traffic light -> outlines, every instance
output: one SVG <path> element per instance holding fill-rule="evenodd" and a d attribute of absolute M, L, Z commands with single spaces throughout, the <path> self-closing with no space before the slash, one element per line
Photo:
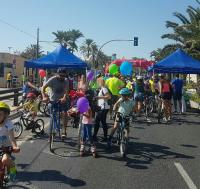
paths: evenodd
<path fill-rule="evenodd" d="M 138 46 L 138 37 L 134 37 L 134 46 Z"/>

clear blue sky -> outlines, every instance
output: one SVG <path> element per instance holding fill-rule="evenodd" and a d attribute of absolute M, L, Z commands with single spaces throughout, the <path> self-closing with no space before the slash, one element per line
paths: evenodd
<path fill-rule="evenodd" d="M 20 29 L 34 35 L 36 35 L 37 26 L 40 28 L 40 40 L 54 41 L 54 37 L 52 34 L 53 31 L 61 30 L 78 29 L 84 34 L 85 38 L 91 38 L 100 46 L 105 42 L 112 39 L 131 39 L 135 36 L 139 36 L 139 46 L 135 47 L 129 42 L 115 42 L 106 46 L 102 49 L 107 55 L 111 55 L 113 53 L 117 53 L 118 57 L 125 57 L 130 58 L 134 56 L 148 58 L 151 51 L 171 42 L 160 38 L 162 34 L 170 32 L 165 26 L 165 21 L 168 20 L 177 21 L 172 14 L 173 12 L 177 11 L 185 14 L 187 6 L 190 5 L 197 7 L 198 5 L 195 0 L 5 0 L 0 0 L 1 11 L 0 12 L 0 19 L 15 26 Z M 35 43 L 36 39 L 30 37 L 14 29 L 0 21 L 0 52 L 8 52 L 8 47 L 12 47 L 11 51 L 17 50 L 22 51 L 29 45 Z M 45 51 L 49 51 L 53 50 L 55 46 L 43 43 L 39 43 Z M 80 39 L 78 44 L 81 44 L 84 39 Z"/>

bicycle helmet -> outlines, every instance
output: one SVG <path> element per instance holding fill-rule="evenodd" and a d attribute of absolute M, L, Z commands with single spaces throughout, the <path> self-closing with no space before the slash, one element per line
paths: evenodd
<path fill-rule="evenodd" d="M 127 88 L 122 88 L 119 92 L 120 95 L 130 95 L 131 93 L 129 89 Z"/>
<path fill-rule="evenodd" d="M 9 105 L 4 102 L 0 101 L 0 110 L 5 112 L 6 113 L 10 114 L 10 109 Z"/>
<path fill-rule="evenodd" d="M 35 93 L 31 92 L 27 94 L 27 98 L 30 98 L 35 99 L 36 97 Z"/>

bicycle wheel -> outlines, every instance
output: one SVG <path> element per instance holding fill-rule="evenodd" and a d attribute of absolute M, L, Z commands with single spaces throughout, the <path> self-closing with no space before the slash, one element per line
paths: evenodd
<path fill-rule="evenodd" d="M 46 103 L 44 107 L 44 114 L 49 117 L 50 115 L 50 109 L 47 103 Z"/>
<path fill-rule="evenodd" d="M 122 131 L 122 135 L 120 143 L 120 153 L 122 157 L 126 157 L 127 149 L 127 140 L 125 136 L 125 131 Z"/>
<path fill-rule="evenodd" d="M 44 110 L 46 103 L 42 102 L 44 101 L 39 101 L 38 106 L 39 113 L 40 111 L 43 115 L 45 112 Z"/>
<path fill-rule="evenodd" d="M 44 121 L 41 119 L 37 119 L 34 124 L 34 132 L 39 135 L 39 134 L 43 134 L 44 132 Z"/>
<path fill-rule="evenodd" d="M 14 127 L 15 125 L 13 132 L 14 130 L 14 135 L 15 139 L 19 138 L 21 135 L 23 131 L 23 127 L 19 122 L 15 122 L 17 123 L 14 123 Z"/>
<path fill-rule="evenodd" d="M 161 122 L 163 115 L 161 107 L 158 107 L 157 112 L 157 122 L 160 123 L 161 123 Z"/>

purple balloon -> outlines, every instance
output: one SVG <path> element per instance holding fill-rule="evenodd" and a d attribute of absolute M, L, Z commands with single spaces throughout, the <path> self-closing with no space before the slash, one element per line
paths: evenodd
<path fill-rule="evenodd" d="M 82 97 L 78 99 L 77 104 L 78 111 L 81 113 L 87 112 L 89 108 L 89 102 L 87 98 L 86 97 Z"/>
<path fill-rule="evenodd" d="M 87 72 L 87 80 L 90 81 L 94 79 L 94 73 L 91 69 L 91 71 Z"/>

